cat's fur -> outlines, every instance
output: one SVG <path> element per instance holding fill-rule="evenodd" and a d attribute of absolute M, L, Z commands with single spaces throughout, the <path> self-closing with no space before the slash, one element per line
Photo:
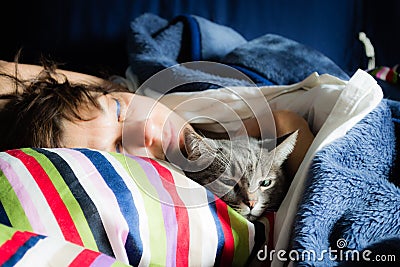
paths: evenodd
<path fill-rule="evenodd" d="M 246 137 L 230 140 L 205 138 L 190 130 L 185 130 L 185 142 L 188 159 L 193 168 L 184 170 L 185 174 L 190 178 L 207 188 L 223 200 L 243 216 L 251 221 L 255 220 L 267 210 L 277 210 L 286 194 L 292 179 L 285 176 L 282 167 L 283 163 L 294 148 L 298 133 L 298 131 L 280 138 L 281 140 L 277 140 L 278 145 L 275 148 L 275 140 L 267 140 L 261 141 L 257 139 Z"/>

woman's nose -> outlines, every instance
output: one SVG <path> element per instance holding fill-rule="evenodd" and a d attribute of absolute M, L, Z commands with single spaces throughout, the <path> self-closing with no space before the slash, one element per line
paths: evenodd
<path fill-rule="evenodd" d="M 130 121 L 130 120 L 125 121 L 123 128 L 123 132 L 122 143 L 124 151 L 127 153 L 140 156 L 154 157 L 162 159 L 164 155 L 162 144 L 162 130 L 157 122 L 151 118 L 147 118 L 146 120 L 135 120 Z"/>
<path fill-rule="evenodd" d="M 162 129 L 158 129 L 160 128 L 154 120 L 149 118 L 144 121 L 136 122 L 124 126 L 124 145 L 149 148 L 161 145 L 161 141 Z"/>

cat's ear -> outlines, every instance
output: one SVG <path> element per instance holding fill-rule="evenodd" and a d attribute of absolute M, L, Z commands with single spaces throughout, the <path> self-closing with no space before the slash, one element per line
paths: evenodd
<path fill-rule="evenodd" d="M 279 166 L 283 164 L 283 163 L 292 152 L 295 146 L 298 134 L 298 130 L 296 130 L 296 131 L 290 134 L 288 134 L 278 138 L 277 143 L 278 144 L 274 150 L 274 159 L 273 161 L 276 166 Z"/>
<path fill-rule="evenodd" d="M 265 150 L 270 151 L 272 150 L 276 147 L 278 140 L 276 139 L 261 139 L 263 140 L 258 140 L 258 144 L 260 148 L 267 149 Z"/>
<path fill-rule="evenodd" d="M 278 146 L 290 136 L 296 132 L 291 132 L 273 139 L 263 139 L 258 141 L 258 143 L 261 148 L 266 149 L 269 151 L 271 151 Z"/>
<path fill-rule="evenodd" d="M 193 161 L 199 159 L 201 155 L 205 153 L 208 149 L 208 145 L 209 146 L 206 142 L 203 137 L 202 137 L 193 130 L 188 127 L 184 129 L 184 136 L 185 148 L 187 155 L 188 159 Z"/>

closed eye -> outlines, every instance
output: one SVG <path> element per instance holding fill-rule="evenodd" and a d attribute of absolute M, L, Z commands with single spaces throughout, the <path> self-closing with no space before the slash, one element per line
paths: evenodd
<path fill-rule="evenodd" d="M 116 104 L 116 114 L 118 122 L 120 120 L 121 110 L 121 104 L 119 100 L 115 98 L 112 98 L 115 100 Z"/>
<path fill-rule="evenodd" d="M 117 121 L 120 121 L 121 119 L 121 105 L 120 101 L 116 98 L 113 98 L 116 104 L 116 113 Z M 122 146 L 121 142 L 117 142 L 115 149 L 117 153 L 121 153 L 122 151 Z"/>
<path fill-rule="evenodd" d="M 121 153 L 122 151 L 122 146 L 120 142 L 119 141 L 116 145 L 116 151 L 117 153 Z"/>

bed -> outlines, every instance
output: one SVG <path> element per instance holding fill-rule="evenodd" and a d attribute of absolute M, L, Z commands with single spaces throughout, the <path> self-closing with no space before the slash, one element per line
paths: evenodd
<path fill-rule="evenodd" d="M 198 16 L 183 15 L 169 21 L 153 14 L 144 14 L 131 22 L 128 49 L 129 66 L 124 76 L 113 77 L 113 81 L 123 84 L 135 92 L 158 98 L 173 109 L 180 103 L 206 95 L 229 105 L 242 118 L 249 116 L 240 98 L 249 99 L 263 95 L 273 109 L 290 108 L 306 118 L 316 137 L 296 175 L 280 209 L 275 213 L 268 213 L 254 224 L 244 219 L 209 191 L 188 179 L 174 166 L 162 161 L 89 149 L 45 148 L 21 148 L 0 153 L 1 182 L 0 209 L 0 263 L 5 266 L 51 265 L 58 266 L 151 266 L 251 266 L 264 265 L 281 266 L 289 264 L 304 266 L 345 266 L 385 257 L 388 263 L 399 257 L 400 231 L 400 196 L 398 166 L 400 103 L 383 98 L 382 91 L 373 77 L 361 69 L 350 77 L 328 58 L 316 50 L 279 35 L 267 34 L 249 41 L 234 30 Z M 179 63 L 213 61 L 245 74 L 248 80 L 207 72 Z M 146 83 L 154 75 L 165 70 L 171 70 L 173 88 Z M 224 113 L 217 108 L 213 110 L 200 106 L 192 106 L 193 110 L 181 110 L 183 118 L 194 112 L 202 117 Z M 234 102 L 224 87 L 232 88 L 241 97 Z M 363 255 L 355 260 L 354 255 Z"/>

